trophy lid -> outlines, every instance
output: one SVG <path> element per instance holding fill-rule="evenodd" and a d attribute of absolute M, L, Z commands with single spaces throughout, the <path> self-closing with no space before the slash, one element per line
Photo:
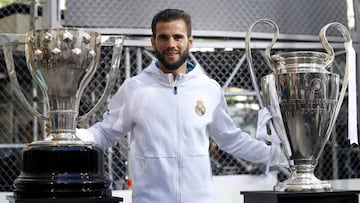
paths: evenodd
<path fill-rule="evenodd" d="M 326 69 L 329 63 L 328 64 L 329 59 L 328 54 L 321 52 L 312 52 L 300 51 L 298 52 L 286 52 L 273 55 L 271 57 L 274 63 L 276 73 L 283 73 L 306 72 L 314 72 L 329 73 Z"/>

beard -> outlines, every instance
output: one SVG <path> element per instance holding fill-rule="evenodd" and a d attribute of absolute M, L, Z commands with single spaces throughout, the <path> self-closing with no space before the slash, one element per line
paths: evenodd
<path fill-rule="evenodd" d="M 180 57 L 179 60 L 176 61 L 171 63 L 167 61 L 164 55 L 164 52 L 169 51 L 167 50 L 162 53 L 157 50 L 159 49 L 155 49 L 155 55 L 159 61 L 166 69 L 171 70 L 177 70 L 189 57 L 189 50 L 187 47 L 183 53 L 180 53 Z"/>

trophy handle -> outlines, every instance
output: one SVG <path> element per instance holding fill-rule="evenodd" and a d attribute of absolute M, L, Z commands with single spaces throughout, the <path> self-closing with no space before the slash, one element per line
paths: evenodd
<path fill-rule="evenodd" d="M 333 22 L 326 25 L 320 30 L 319 35 L 320 41 L 322 45 L 326 51 L 328 55 L 327 59 L 328 59 L 326 66 L 326 68 L 330 68 L 332 63 L 333 63 L 335 56 L 334 50 L 333 49 L 327 39 L 326 34 L 327 31 L 329 27 L 334 27 L 338 29 L 341 33 L 345 40 L 345 42 L 352 42 L 351 36 L 349 32 L 345 26 L 340 23 L 336 22 Z"/>
<path fill-rule="evenodd" d="M 252 57 L 251 52 L 251 48 L 250 43 L 251 33 L 254 26 L 259 23 L 266 23 L 272 25 L 273 29 L 273 37 L 271 42 L 267 47 L 265 50 L 265 61 L 271 70 L 275 73 L 276 71 L 273 64 L 273 60 L 272 60 L 270 55 L 271 49 L 275 43 L 278 37 L 279 33 L 279 29 L 276 23 L 273 21 L 269 19 L 261 19 L 256 21 L 250 26 L 250 27 L 246 35 L 245 43 L 245 47 L 247 58 L 250 74 L 252 81 L 253 86 L 255 90 L 257 98 L 258 98 L 260 107 L 263 108 L 264 106 L 260 92 L 257 82 L 254 70 Z"/>
<path fill-rule="evenodd" d="M 83 115 L 79 116 L 78 118 L 78 122 L 83 120 L 95 113 L 95 111 L 97 111 L 101 105 L 103 105 L 106 100 L 110 94 L 113 88 L 119 74 L 119 69 L 122 52 L 123 44 L 124 44 L 125 36 L 120 36 L 118 37 L 111 37 L 106 41 L 106 45 L 109 46 L 113 46 L 113 51 L 111 65 L 104 91 L 97 103 L 93 106 L 93 108 Z M 81 92 L 83 91 L 78 91 Z"/>
<path fill-rule="evenodd" d="M 40 113 L 30 104 L 21 90 L 21 86 L 19 84 L 16 73 L 13 56 L 12 48 L 13 42 L 21 43 L 24 44 L 25 42 L 25 35 L 23 34 L 6 34 L 0 36 L 0 39 L 4 50 L 4 54 L 8 75 L 15 94 L 28 111 L 38 118 L 46 120 L 49 119 L 49 115 L 45 115 Z M 46 91 L 45 91 L 41 88 L 42 91 L 44 95 L 47 95 Z M 49 109 L 49 106 L 47 106 L 47 109 Z M 48 102 L 45 103 L 48 104 Z"/>
<path fill-rule="evenodd" d="M 328 63 L 326 67 L 327 68 L 329 68 L 333 62 L 335 56 L 333 48 L 330 45 L 326 37 L 326 33 L 328 28 L 330 27 L 334 27 L 341 32 L 342 35 L 345 40 L 345 43 L 349 43 L 351 46 L 352 42 L 351 35 L 345 26 L 337 22 L 333 22 L 324 26 L 319 32 L 320 42 L 327 52 L 329 56 Z M 326 134 L 326 139 L 329 139 L 330 136 L 340 110 L 345 95 L 349 80 L 349 72 L 348 68 L 349 64 L 348 65 L 349 61 L 347 60 L 344 72 L 344 77 L 341 90 L 340 93 L 338 102 L 335 108 L 334 115 L 331 120 L 328 128 Z M 348 59 L 349 53 L 349 52 L 346 48 L 346 58 Z"/>
<path fill-rule="evenodd" d="M 250 26 L 249 30 L 246 34 L 245 45 L 246 54 L 248 63 L 249 70 L 253 86 L 255 90 L 256 96 L 259 102 L 259 105 L 261 109 L 265 108 L 266 106 L 261 95 L 257 82 L 251 53 L 251 48 L 250 43 L 251 33 L 254 26 L 259 23 L 266 23 L 271 25 L 273 29 L 273 37 L 271 43 L 266 47 L 265 52 L 265 61 L 268 66 L 273 72 L 274 74 L 277 72 L 273 61 L 270 54 L 271 50 L 277 39 L 279 34 L 279 29 L 276 23 L 269 19 L 261 19 L 256 21 Z M 278 127 L 280 123 L 271 118 L 270 120 L 266 122 L 266 128 L 269 133 L 274 136 L 271 131 L 275 132 L 279 138 L 286 136 L 283 132 L 278 132 L 279 127 Z M 289 149 L 289 143 L 284 141 L 284 139 L 280 139 L 280 142 L 283 143 L 282 146 L 284 152 L 288 160 L 290 156 Z M 272 144 L 276 144 L 273 137 Z M 269 166 L 267 163 L 267 171 Z M 275 124 L 276 126 L 278 128 L 275 128 Z"/>

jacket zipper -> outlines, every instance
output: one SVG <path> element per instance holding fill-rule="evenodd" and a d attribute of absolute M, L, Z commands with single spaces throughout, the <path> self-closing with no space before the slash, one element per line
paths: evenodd
<path fill-rule="evenodd" d="M 181 139 L 180 134 L 181 136 L 180 128 L 181 124 L 180 113 L 180 103 L 178 93 L 178 85 L 180 80 L 178 75 L 176 79 L 175 77 L 173 80 L 172 87 L 173 85 L 173 93 L 175 96 L 175 101 L 176 115 L 177 129 L 178 147 L 178 180 L 177 199 L 177 203 L 181 203 L 181 186 L 182 182 L 181 177 L 181 161 L 182 163 L 181 156 L 182 158 L 181 149 Z"/>

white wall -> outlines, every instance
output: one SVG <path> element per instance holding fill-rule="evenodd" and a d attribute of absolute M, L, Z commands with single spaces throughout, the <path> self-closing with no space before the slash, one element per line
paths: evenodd
<path fill-rule="evenodd" d="M 243 203 L 243 196 L 239 194 L 242 191 L 270 190 L 271 190 L 276 183 L 276 174 L 271 174 L 266 177 L 264 176 L 242 175 L 215 176 L 214 175 L 214 180 L 216 187 L 216 191 L 217 203 Z M 360 190 L 360 179 L 345 179 L 341 180 L 333 180 L 329 181 L 332 185 L 334 189 L 343 190 Z M 125 190 L 121 191 L 113 191 L 113 196 L 124 197 L 124 203 L 131 203 L 131 190 Z M 360 197 L 358 202 L 360 203 Z"/>
<path fill-rule="evenodd" d="M 217 203 L 239 203 L 243 202 L 243 198 L 239 191 L 260 190 L 272 190 L 273 185 L 275 185 L 276 181 L 276 174 L 269 174 L 268 176 L 244 175 L 236 175 L 218 176 L 214 176 L 213 179 L 215 184 L 216 190 Z M 112 192 L 113 196 L 120 197 L 124 199 L 123 203 L 131 203 L 131 190 L 117 190 Z M 0 192 L 0 202 L 3 203 L 7 202 L 6 197 L 13 194 L 10 192 Z"/>

